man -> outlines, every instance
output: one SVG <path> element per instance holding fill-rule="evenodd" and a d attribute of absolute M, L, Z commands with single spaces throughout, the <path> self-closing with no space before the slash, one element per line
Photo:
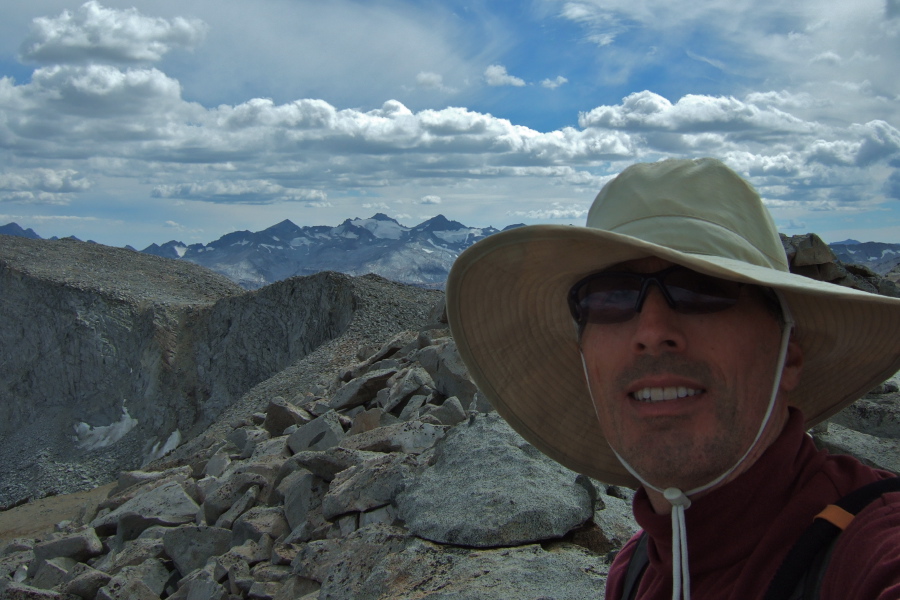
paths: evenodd
<path fill-rule="evenodd" d="M 518 228 L 489 237 L 460 255 L 447 283 L 447 309 L 454 338 L 475 382 L 502 416 L 532 444 L 563 465 L 607 483 L 638 487 L 632 509 L 645 533 L 648 567 L 635 584 L 637 598 L 762 598 L 792 545 L 823 508 L 862 486 L 892 476 L 844 457 L 819 452 L 804 431 L 834 414 L 900 369 L 900 300 L 863 293 L 791 274 L 773 221 L 752 187 L 718 160 L 700 159 L 633 165 L 605 186 L 593 204 L 585 228 L 545 225 Z M 900 492 L 883 494 L 855 517 L 838 539 L 822 584 L 822 598 L 900 598 Z M 635 536 L 616 557 L 607 584 L 607 599 L 621 598 L 629 564 L 642 536 Z"/>

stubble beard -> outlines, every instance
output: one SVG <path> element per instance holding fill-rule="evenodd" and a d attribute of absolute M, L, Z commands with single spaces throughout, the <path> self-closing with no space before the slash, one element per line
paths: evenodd
<path fill-rule="evenodd" d="M 750 434 L 739 426 L 737 392 L 716 381 L 712 430 L 702 430 L 687 417 L 658 418 L 652 423 L 630 423 L 620 416 L 611 415 L 609 427 L 603 425 L 609 444 L 644 480 L 661 489 L 676 487 L 685 491 L 700 487 L 714 480 L 734 466 L 747 449 L 753 438 L 745 439 Z M 686 360 L 679 356 L 665 355 L 656 357 L 641 357 L 616 379 L 613 390 L 621 390 L 630 382 L 645 376 L 663 372 L 688 378 L 708 385 L 715 380 L 709 367 L 704 364 Z M 606 401 L 615 397 L 611 392 Z M 759 427 L 758 422 L 747 427 Z"/>

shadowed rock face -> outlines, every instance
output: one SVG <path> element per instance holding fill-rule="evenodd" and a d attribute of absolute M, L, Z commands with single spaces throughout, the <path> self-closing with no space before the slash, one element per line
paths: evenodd
<path fill-rule="evenodd" d="M 30 471 L 23 456 L 47 448 L 60 455 L 102 449 L 134 431 L 130 441 L 141 456 L 199 433 L 247 390 L 344 331 L 352 319 L 356 303 L 350 277 L 329 272 L 290 280 L 249 293 L 225 278 L 191 263 L 167 260 L 131 251 L 72 241 L 48 241 L 0 236 L 0 365 L 0 457 L 9 456 L 15 472 L 0 478 L 0 507 L 36 490 L 20 488 Z"/>

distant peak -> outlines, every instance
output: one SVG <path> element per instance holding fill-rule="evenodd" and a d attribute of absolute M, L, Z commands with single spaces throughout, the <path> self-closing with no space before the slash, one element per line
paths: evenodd
<path fill-rule="evenodd" d="M 374 220 L 384 221 L 397 222 L 392 218 L 383 213 L 377 213 L 370 218 Z"/>
<path fill-rule="evenodd" d="M 448 220 L 444 215 L 440 214 L 424 222 L 415 228 L 421 230 L 434 231 L 438 231 L 454 229 L 464 229 L 465 225 L 456 221 Z"/>
<path fill-rule="evenodd" d="M 857 240 L 852 239 L 849 239 L 831 244 L 829 245 L 858 245 L 862 243 Z"/>
<path fill-rule="evenodd" d="M 30 228 L 26 230 L 21 228 L 17 223 L 13 222 L 0 227 L 0 234 L 4 234 L 19 237 L 23 237 L 33 239 L 41 239 L 39 235 L 37 234 Z"/>

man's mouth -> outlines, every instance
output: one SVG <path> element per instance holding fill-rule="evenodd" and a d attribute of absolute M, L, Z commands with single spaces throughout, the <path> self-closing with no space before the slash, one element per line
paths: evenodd
<path fill-rule="evenodd" d="M 700 389 L 689 388 L 682 386 L 672 387 L 649 387 L 641 389 L 629 394 L 630 397 L 641 402 L 657 402 L 682 398 L 693 396 L 704 392 L 706 390 Z"/>

